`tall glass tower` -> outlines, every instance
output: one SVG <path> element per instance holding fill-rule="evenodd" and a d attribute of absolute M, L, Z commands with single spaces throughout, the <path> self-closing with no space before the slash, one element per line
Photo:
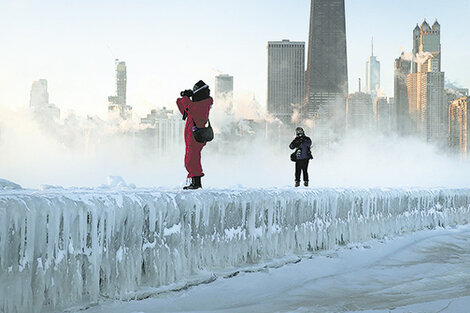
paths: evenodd
<path fill-rule="evenodd" d="M 375 102 L 378 92 L 379 87 L 380 89 L 380 63 L 374 55 L 373 44 L 373 39 L 372 42 L 372 50 L 371 55 L 366 63 L 366 92 L 370 94 L 371 96 L 372 103 L 376 103 Z"/>

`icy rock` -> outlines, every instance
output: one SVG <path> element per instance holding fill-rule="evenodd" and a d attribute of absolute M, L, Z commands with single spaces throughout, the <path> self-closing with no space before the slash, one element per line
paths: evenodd
<path fill-rule="evenodd" d="M 40 191 L 22 190 L 0 193 L 0 312 L 34 312 L 58 310 L 103 299 L 131 299 L 156 289 L 185 283 L 203 274 L 225 272 L 264 263 L 294 255 L 302 255 L 314 250 L 326 249 L 406 232 L 470 223 L 470 189 L 293 189 L 202 190 L 194 192 L 168 192 L 152 189 L 101 189 L 84 189 L 46 190 Z"/>
<path fill-rule="evenodd" d="M 108 176 L 107 179 L 107 185 L 111 187 L 126 187 L 127 185 L 125 181 L 122 177 L 118 176 Z"/>
<path fill-rule="evenodd" d="M 7 190 L 21 189 L 23 188 L 19 185 L 10 181 L 3 179 L 0 178 L 0 189 Z"/>

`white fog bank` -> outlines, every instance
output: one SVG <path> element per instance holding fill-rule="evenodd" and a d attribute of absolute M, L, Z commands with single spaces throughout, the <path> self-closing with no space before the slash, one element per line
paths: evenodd
<path fill-rule="evenodd" d="M 121 176 L 128 182 L 140 187 L 154 186 L 179 188 L 185 184 L 187 172 L 184 167 L 184 153 L 183 138 L 174 144 L 171 151 L 158 151 L 144 140 L 135 134 L 143 128 L 136 122 L 118 126 L 91 119 L 80 120 L 74 124 L 56 126 L 46 130 L 33 120 L 27 109 L 14 111 L 2 109 L 0 124 L 0 176 L 27 188 L 37 188 L 44 184 L 48 185 L 97 187 L 106 182 L 107 176 Z M 313 154 L 315 158 L 309 163 L 310 185 L 314 187 L 407 187 L 411 186 L 432 187 L 470 187 L 470 162 L 461 160 L 456 156 L 447 155 L 431 145 L 414 138 L 402 138 L 369 132 L 350 134 L 340 141 L 321 148 L 314 139 Z M 202 165 L 206 175 L 203 179 L 203 188 L 230 188 L 235 186 L 254 187 L 277 187 L 292 186 L 294 179 L 294 165 L 289 158 L 291 151 L 288 146 L 293 137 L 285 136 L 278 140 L 267 140 L 265 134 L 237 136 L 227 130 L 225 135 L 217 134 L 214 141 L 207 144 L 202 153 Z M 215 128 L 224 129 L 228 120 L 215 110 L 213 124 Z M 288 126 L 281 126 L 282 130 L 289 134 L 295 131 Z M 312 131 L 306 130 L 306 134 L 313 137 Z"/>

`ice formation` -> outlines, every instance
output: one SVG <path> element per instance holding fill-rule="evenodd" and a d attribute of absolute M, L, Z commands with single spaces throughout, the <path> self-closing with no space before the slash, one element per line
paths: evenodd
<path fill-rule="evenodd" d="M 21 189 L 21 186 L 17 184 L 10 181 L 4 179 L 0 179 L 0 190 L 19 189 Z"/>
<path fill-rule="evenodd" d="M 191 192 L 167 191 L 155 189 L 122 188 L 73 189 L 47 188 L 43 190 L 5 190 L 0 193 L 0 312 L 34 312 L 56 310 L 106 299 L 129 299 L 168 286 L 187 281 L 204 273 L 215 273 L 242 268 L 251 264 L 261 264 L 273 259 L 305 254 L 315 250 L 332 248 L 337 245 L 441 226 L 450 226 L 470 223 L 470 189 L 268 189 L 206 190 Z"/>

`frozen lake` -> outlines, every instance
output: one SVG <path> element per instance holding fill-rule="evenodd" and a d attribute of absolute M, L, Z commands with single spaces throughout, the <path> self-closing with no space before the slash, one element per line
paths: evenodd
<path fill-rule="evenodd" d="M 139 301 L 122 302 L 116 301 L 101 304 L 84 312 L 93 313 L 220 312 L 408 312 L 457 312 L 468 313 L 470 306 L 470 225 L 450 229 L 442 229 L 422 231 L 399 237 L 371 241 L 357 245 L 352 244 L 333 250 L 325 251 L 304 257 L 300 262 L 256 272 L 243 272 L 231 278 L 219 278 L 213 282 Z"/>

